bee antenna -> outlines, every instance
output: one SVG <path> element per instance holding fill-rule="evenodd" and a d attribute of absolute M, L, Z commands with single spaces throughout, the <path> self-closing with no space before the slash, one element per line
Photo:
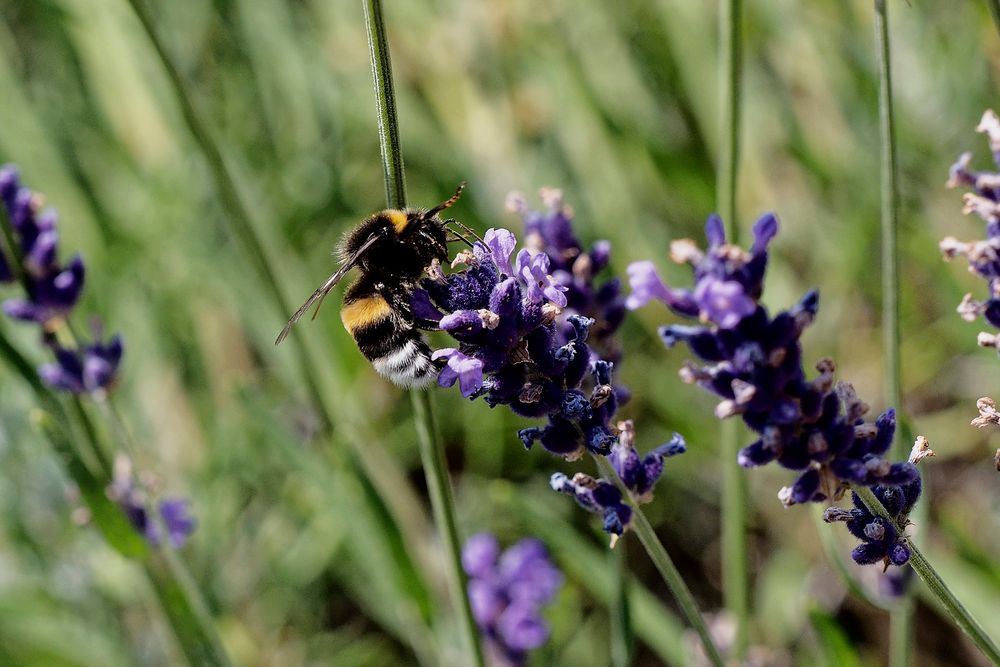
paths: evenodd
<path fill-rule="evenodd" d="M 466 185 L 466 181 L 461 181 L 454 194 L 447 200 L 429 210 L 424 214 L 424 218 L 428 219 L 433 217 L 442 211 L 447 209 L 454 205 L 460 197 Z"/>

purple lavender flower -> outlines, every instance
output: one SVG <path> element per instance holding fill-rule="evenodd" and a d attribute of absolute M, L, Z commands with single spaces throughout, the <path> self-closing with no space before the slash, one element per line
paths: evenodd
<path fill-rule="evenodd" d="M 470 399 L 482 396 L 490 406 L 505 405 L 521 416 L 548 418 L 547 426 L 523 429 L 518 435 L 527 448 L 537 441 L 552 453 L 571 459 L 580 457 L 585 450 L 606 455 L 615 439 L 610 422 L 618 406 L 618 396 L 611 384 L 611 363 L 597 359 L 586 342 L 594 320 L 575 313 L 561 319 L 557 318 L 566 303 L 566 287 L 556 283 L 548 273 L 551 260 L 544 254 L 520 250 L 513 265 L 509 260 L 517 241 L 508 230 L 492 229 L 485 234 L 485 243 L 477 242 L 471 250 L 459 254 L 452 266 L 464 264 L 466 269 L 446 275 L 434 268 L 413 295 L 413 308 L 419 321 L 447 332 L 460 343 L 458 347 L 435 351 L 434 358 L 447 360 L 438 378 L 440 386 L 451 386 L 458 382 L 462 394 Z"/>
<path fill-rule="evenodd" d="M 574 232 L 572 211 L 564 204 L 561 191 L 550 188 L 543 188 L 541 194 L 546 211 L 532 210 L 521 193 L 511 193 L 506 201 L 508 209 L 519 214 L 523 218 L 525 244 L 529 251 L 548 258 L 548 269 L 555 284 L 565 288 L 565 309 L 595 320 L 591 332 L 592 345 L 600 352 L 601 358 L 611 361 L 618 361 L 620 350 L 613 336 L 622 323 L 626 311 L 621 293 L 621 281 L 617 278 L 598 280 L 597 276 L 607 267 L 610 260 L 611 246 L 608 241 L 597 241 L 589 250 L 585 250 Z"/>
<path fill-rule="evenodd" d="M 123 354 L 123 343 L 120 335 L 115 335 L 106 343 L 102 343 L 96 335 L 95 342 L 85 345 L 79 349 L 66 349 L 53 342 L 51 345 L 56 361 L 39 367 L 39 375 L 44 382 L 55 389 L 77 394 L 108 391 L 114 387 L 118 378 L 118 370 Z"/>
<path fill-rule="evenodd" d="M 548 640 L 549 630 L 541 614 L 541 609 L 553 599 L 563 583 L 563 575 L 551 562 L 543 545 L 536 540 L 528 538 L 520 541 L 501 554 L 497 539 L 492 534 L 482 533 L 470 538 L 463 547 L 462 556 L 463 567 L 469 576 L 468 592 L 474 618 L 485 638 L 491 653 L 500 661 L 514 667 L 526 664 L 527 652 L 541 646 Z"/>
<path fill-rule="evenodd" d="M 906 564 L 911 554 L 904 532 L 909 523 L 908 517 L 920 496 L 922 488 L 922 479 L 918 476 L 906 483 L 892 486 L 878 484 L 871 489 L 891 517 L 891 521 L 873 514 L 864 504 L 857 493 L 852 492 L 853 508 L 829 507 L 824 514 L 824 520 L 829 523 L 844 522 L 849 531 L 862 542 L 852 552 L 852 560 L 862 565 L 882 562 L 886 568 L 890 565 L 902 566 Z M 935 455 L 924 436 L 918 436 L 907 462 L 914 466 L 922 460 Z M 905 581 L 900 579 L 890 585 L 905 585 Z"/>
<path fill-rule="evenodd" d="M 136 484 L 131 463 L 126 457 L 120 456 L 115 460 L 114 477 L 107 491 L 109 497 L 119 505 L 136 531 L 141 534 L 150 545 L 155 546 L 161 544 L 162 528 L 166 530 L 167 541 L 174 548 L 181 548 L 193 531 L 197 524 L 191 514 L 188 500 L 181 498 L 165 498 L 156 503 L 156 509 L 159 514 L 159 520 L 149 513 L 149 502 L 145 490 Z"/>
<path fill-rule="evenodd" d="M 632 517 L 632 508 L 625 503 L 617 486 L 603 479 L 596 479 L 583 473 L 578 473 L 571 479 L 562 473 L 554 473 L 550 480 L 550 487 L 558 492 L 573 496 L 579 505 L 589 511 L 602 515 L 603 519 L 603 530 L 610 535 L 612 548 L 628 527 Z"/>
<path fill-rule="evenodd" d="M 0 200 L 11 223 L 18 248 L 7 248 L 13 257 L 21 257 L 20 271 L 23 275 L 27 292 L 24 299 L 9 299 L 3 303 L 3 310 L 9 317 L 50 327 L 53 321 L 66 317 L 78 301 L 84 284 L 85 267 L 79 255 L 74 256 L 66 266 L 58 264 L 58 234 L 56 230 L 57 219 L 54 210 L 38 211 L 38 201 L 29 190 L 21 185 L 16 168 L 9 165 L 0 168 Z M 11 280 L 14 272 L 6 259 L 0 259 L 0 280 Z"/>
<path fill-rule="evenodd" d="M 986 223 L 984 240 L 961 242 L 953 237 L 947 237 L 940 242 L 940 249 L 947 260 L 961 255 L 967 259 L 969 270 L 986 280 L 988 287 L 988 297 L 983 301 L 975 301 L 970 294 L 966 294 L 957 309 L 962 318 L 970 322 L 980 316 L 993 327 L 1000 328 L 1000 172 L 979 172 L 971 170 L 972 153 L 963 153 L 951 168 L 947 186 L 951 188 L 964 187 L 970 190 L 963 195 L 963 214 L 974 213 Z M 1000 118 L 991 110 L 986 110 L 976 131 L 987 135 L 995 161 L 1000 168 Z M 1000 341 L 996 334 L 981 332 L 977 340 L 981 346 L 1000 349 Z"/>
<path fill-rule="evenodd" d="M 840 497 L 849 484 L 897 486 L 912 483 L 919 475 L 910 462 L 891 464 L 883 458 L 891 444 L 895 428 L 895 413 L 890 408 L 872 424 L 862 421 L 868 409 L 848 383 L 833 383 L 834 363 L 826 359 L 817 364 L 818 377 L 806 380 L 799 337 L 818 312 L 818 292 L 809 292 L 793 308 L 771 317 L 759 302 L 767 263 L 767 247 L 778 231 L 778 219 L 768 213 L 753 226 L 754 242 L 749 252 L 726 243 L 721 220 L 713 215 L 705 226 L 710 248 L 703 253 L 691 240 L 676 241 L 670 246 L 673 260 L 694 266 L 695 289 L 676 289 L 665 286 L 647 261 L 630 266 L 634 291 L 627 304 L 635 308 L 654 298 L 663 302 L 678 316 L 701 319 L 698 325 L 667 325 L 659 331 L 667 347 L 683 341 L 706 365 L 687 364 L 681 371 L 681 379 L 721 396 L 715 412 L 720 419 L 738 415 L 760 438 L 739 452 L 739 464 L 749 468 L 773 462 L 802 473 L 795 482 L 781 490 L 778 497 L 787 505 Z"/>
<path fill-rule="evenodd" d="M 641 459 L 635 447 L 635 430 L 632 420 L 618 423 L 619 434 L 618 441 L 613 447 L 608 459 L 636 502 L 648 502 L 651 498 L 652 489 L 663 473 L 664 459 L 686 451 L 685 440 L 676 432 L 669 442 L 662 444 Z"/>

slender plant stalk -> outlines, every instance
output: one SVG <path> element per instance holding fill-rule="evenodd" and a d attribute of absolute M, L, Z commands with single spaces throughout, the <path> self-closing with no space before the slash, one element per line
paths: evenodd
<path fill-rule="evenodd" d="M 929 592 L 937 599 L 956 623 L 982 652 L 985 657 L 994 665 L 1000 666 L 1000 649 L 986 633 L 978 622 L 957 598 L 912 540 L 908 540 L 908 546 L 911 552 L 910 564 L 928 588 Z M 895 521 L 869 487 L 857 486 L 853 488 L 869 511 L 891 522 Z"/>
<path fill-rule="evenodd" d="M 456 524 L 452 491 L 447 475 L 447 465 L 443 444 L 437 430 L 429 393 L 423 390 L 412 390 L 411 396 L 422 461 L 436 524 L 441 532 L 444 543 L 449 585 L 469 654 L 468 664 L 482 667 L 484 661 L 477 627 L 473 619 L 470 603 L 466 590 L 466 577 L 461 565 L 460 542 Z M 384 173 L 387 206 L 401 210 L 406 207 L 406 198 L 402 151 L 396 109 L 389 47 L 383 14 L 380 0 L 363 0 L 371 62 L 378 119 L 380 149 Z"/>
<path fill-rule="evenodd" d="M 990 14 L 998 33 L 1000 33 L 1000 0 L 985 0 Z"/>
<path fill-rule="evenodd" d="M 631 665 L 633 645 L 633 631 L 631 619 L 626 541 L 620 541 L 608 556 L 611 561 L 613 590 L 609 608 L 610 612 L 611 660 L 612 667 L 627 667 Z"/>
<path fill-rule="evenodd" d="M 901 378 L 900 289 L 898 251 L 898 203 L 897 152 L 893 110 L 890 45 L 887 0 L 875 0 L 875 37 L 879 77 L 879 95 L 881 215 L 882 322 L 885 390 L 888 404 L 896 408 L 899 424 L 906 424 L 902 401 Z M 908 667 L 912 658 L 913 632 L 913 605 L 909 589 L 903 591 L 903 600 L 890 611 L 890 630 L 889 661 L 890 667 Z M 895 446 L 896 457 L 905 459 L 908 449 L 907 437 L 898 437 Z M 901 436 L 908 429 L 901 429 Z"/>
<path fill-rule="evenodd" d="M 53 447 L 56 454 L 77 487 L 94 523 L 110 544 L 126 557 L 140 559 L 151 578 L 157 595 L 182 650 L 192 666 L 227 667 L 231 664 L 218 639 L 211 619 L 198 592 L 180 562 L 172 553 L 175 565 L 168 570 L 156 566 L 156 559 L 164 557 L 148 547 L 122 512 L 107 496 L 106 489 L 111 480 L 102 467 L 96 473 L 86 463 L 79 448 L 79 438 L 73 436 L 82 430 L 86 439 L 98 437 L 93 427 L 74 428 L 62 403 L 40 380 L 30 362 L 0 332 L 0 357 L 32 388 L 42 409 L 34 413 L 34 420 Z M 91 441 L 90 445 L 95 451 L 104 449 L 102 443 Z"/>
<path fill-rule="evenodd" d="M 721 424 L 720 445 L 720 465 L 722 472 L 722 499 L 720 504 L 722 533 L 722 576 L 725 607 L 732 617 L 736 627 L 732 657 L 741 662 L 745 658 L 748 645 L 749 601 L 749 563 L 747 541 L 748 490 L 746 477 L 737 462 L 741 431 L 738 420 L 726 420 Z M 717 172 L 717 207 L 726 227 L 726 236 L 730 243 L 737 243 L 736 200 L 739 156 L 742 60 L 741 17 L 743 0 L 719 0 L 720 93 L 720 139 Z"/>
<path fill-rule="evenodd" d="M 331 401 L 337 381 L 322 383 L 316 369 L 331 363 L 317 363 L 318 356 L 310 349 L 304 336 L 292 336 L 300 374 L 325 430 L 336 429 L 341 437 L 352 449 L 350 464 L 355 474 L 362 475 L 370 480 L 378 495 L 369 501 L 385 504 L 395 524 L 394 529 L 400 531 L 415 557 L 427 568 L 431 565 L 424 552 L 422 538 L 427 521 L 416 493 L 393 459 L 378 442 L 358 426 L 355 415 L 364 413 L 350 395 L 341 393 Z M 236 240 L 241 244 L 277 310 L 286 314 L 292 312 L 275 268 L 278 264 L 272 259 L 230 172 L 220 149 L 194 105 L 178 67 L 157 31 L 156 23 L 143 0 L 128 0 L 167 75 L 185 124 L 206 161 L 213 182 L 226 212 L 226 219 Z"/>
<path fill-rule="evenodd" d="M 696 601 L 651 525 L 638 505 L 633 502 L 633 517 L 630 526 L 637 536 L 656 567 L 689 624 L 697 633 L 710 663 L 716 667 L 724 667 L 725 664 L 712 638 Z M 594 456 L 601 476 L 614 482 L 627 499 L 631 494 L 605 456 Z"/>

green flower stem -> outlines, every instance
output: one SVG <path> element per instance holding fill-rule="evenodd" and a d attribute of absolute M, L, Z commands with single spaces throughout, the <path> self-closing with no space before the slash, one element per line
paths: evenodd
<path fill-rule="evenodd" d="M 477 627 L 474 621 L 466 589 L 466 577 L 461 565 L 460 546 L 454 511 L 454 501 L 447 475 L 447 466 L 443 444 L 437 430 L 429 393 L 422 390 L 412 390 L 411 396 L 422 461 L 436 524 L 442 533 L 450 589 L 469 653 L 469 664 L 482 667 L 484 661 Z M 390 208 L 405 209 L 406 198 L 403 162 L 394 93 L 390 55 L 382 8 L 380 0 L 363 0 L 371 59 L 378 120 L 380 148 L 385 179 L 386 201 Z"/>
<path fill-rule="evenodd" d="M 441 532 L 444 543 L 446 567 L 453 604 L 458 613 L 461 629 L 466 641 L 469 655 L 469 665 L 483 667 L 484 661 L 477 627 L 472 616 L 471 606 L 467 593 L 467 580 L 461 564 L 461 548 L 454 511 L 454 500 L 447 474 L 447 464 L 444 450 L 436 425 L 429 393 L 423 390 L 412 390 L 411 396 L 422 461 L 436 524 Z"/>
<path fill-rule="evenodd" d="M 150 556 L 143 561 L 144 568 L 164 612 L 175 632 L 185 656 L 192 667 L 228 667 L 232 665 L 213 628 L 213 621 L 204 603 L 196 584 L 178 556 L 168 544 L 150 551 Z"/>
<path fill-rule="evenodd" d="M 95 473 L 86 463 L 79 448 L 78 430 L 82 430 L 87 439 L 98 437 L 92 424 L 74 428 L 62 403 L 40 380 L 30 362 L 0 332 L 0 356 L 31 388 L 42 408 L 31 416 L 51 444 L 55 453 L 79 491 L 93 522 L 111 546 L 126 557 L 141 560 L 154 585 L 155 590 L 182 649 L 193 667 L 228 667 L 231 663 L 217 638 L 211 618 L 206 613 L 197 588 L 192 584 L 182 565 L 173 554 L 162 555 L 149 548 L 118 506 L 107 497 L 106 489 L 112 478 L 102 469 Z M 173 558 L 174 564 L 166 571 L 156 563 L 160 558 Z M 101 442 L 90 441 L 94 451 L 104 451 Z M 81 412 L 73 412 L 78 418 Z"/>
<path fill-rule="evenodd" d="M 358 425 L 357 415 L 364 414 L 356 399 L 333 388 L 343 383 L 337 377 L 322 383 L 317 369 L 332 367 L 329 359 L 317 363 L 319 356 L 309 349 L 305 335 L 291 336 L 300 374 L 325 430 L 334 429 L 353 450 L 349 463 L 355 475 L 368 478 L 378 495 L 369 499 L 370 504 L 383 503 L 393 523 L 392 530 L 399 531 L 409 547 L 410 554 L 427 569 L 431 565 L 425 557 L 424 538 L 427 521 L 416 493 L 393 458 L 378 441 Z M 278 311 L 286 315 L 292 312 L 274 267 L 278 265 L 271 257 L 240 194 L 219 147 L 195 107 L 177 65 L 157 32 L 155 21 L 142 0 L 128 0 L 163 68 L 176 98 L 183 120 L 206 161 L 210 175 L 224 207 L 231 233 L 240 244 L 263 283 L 267 294 Z M 381 508 L 377 508 L 378 515 L 386 512 Z"/>
<path fill-rule="evenodd" d="M 274 268 L 276 263 L 270 256 L 266 246 L 255 228 L 248 210 L 226 165 L 222 152 L 195 108 L 178 68 L 158 33 L 152 16 L 142 0 L 128 0 L 158 57 L 173 89 L 184 121 L 207 161 L 212 178 L 227 212 L 227 220 L 233 227 L 236 239 L 240 242 L 262 280 L 273 302 L 282 313 L 289 313 L 293 310 L 284 293 Z M 301 337 L 292 336 L 303 378 L 313 396 L 321 396 L 320 384 L 313 369 L 315 365 Z M 318 399 L 316 407 L 325 426 L 329 428 L 333 421 L 324 401 Z"/>
<path fill-rule="evenodd" d="M 993 665 L 1000 666 L 1000 649 L 952 592 L 912 540 L 906 540 L 911 553 L 909 563 L 927 587 L 932 596 L 937 599 L 956 623 L 969 637 Z M 857 486 L 853 488 L 869 511 L 891 522 L 895 521 L 877 498 L 869 487 Z"/>
<path fill-rule="evenodd" d="M 898 202 L 897 155 L 892 96 L 891 57 L 888 24 L 888 10 L 886 0 L 875 0 L 875 37 L 879 76 L 879 90 L 881 217 L 882 321 L 885 389 L 887 404 L 896 408 L 901 433 L 895 444 L 896 458 L 906 459 L 909 447 L 902 397 L 901 383 L 900 292 L 898 250 Z M 913 629 L 913 606 L 908 589 L 899 604 L 890 611 L 889 663 L 891 667 L 907 667 L 911 662 L 911 653 Z"/>
<path fill-rule="evenodd" d="M 710 663 L 716 667 L 724 667 L 725 663 L 713 641 L 698 605 L 682 577 L 657 536 L 653 528 L 637 504 L 633 503 L 633 517 L 630 526 L 637 536 L 656 567 L 689 624 L 697 633 Z M 594 456 L 601 476 L 614 482 L 627 499 L 632 496 L 605 456 Z"/>
<path fill-rule="evenodd" d="M 749 499 L 745 474 L 737 462 L 741 429 L 737 420 L 727 420 L 721 424 L 720 445 L 720 465 L 722 472 L 722 498 L 720 503 L 722 534 L 722 575 L 725 606 L 735 622 L 736 630 L 733 646 L 733 657 L 739 660 L 745 659 L 748 643 L 749 607 L 749 563 L 747 541 L 747 519 Z M 738 241 L 736 207 L 740 133 L 742 54 L 741 20 L 742 0 L 719 0 L 720 97 L 720 137 L 717 173 L 717 208 L 724 222 L 727 238 L 732 244 Z"/>
<path fill-rule="evenodd" d="M 609 606 L 611 643 L 611 663 L 613 667 L 628 667 L 632 664 L 633 632 L 631 618 L 626 541 L 620 541 L 609 555 L 611 564 L 613 591 Z"/>

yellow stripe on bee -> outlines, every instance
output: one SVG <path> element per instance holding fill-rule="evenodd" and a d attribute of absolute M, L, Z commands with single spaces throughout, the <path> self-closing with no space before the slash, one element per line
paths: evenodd
<path fill-rule="evenodd" d="M 397 210 L 387 210 L 386 214 L 393 226 L 396 234 L 398 235 L 402 233 L 409 223 L 409 219 L 405 211 Z"/>
<path fill-rule="evenodd" d="M 392 311 L 387 301 L 381 295 L 376 295 L 359 299 L 343 306 L 340 312 L 342 321 L 346 329 L 353 334 L 357 330 L 370 325 L 376 324 L 390 315 Z"/>

